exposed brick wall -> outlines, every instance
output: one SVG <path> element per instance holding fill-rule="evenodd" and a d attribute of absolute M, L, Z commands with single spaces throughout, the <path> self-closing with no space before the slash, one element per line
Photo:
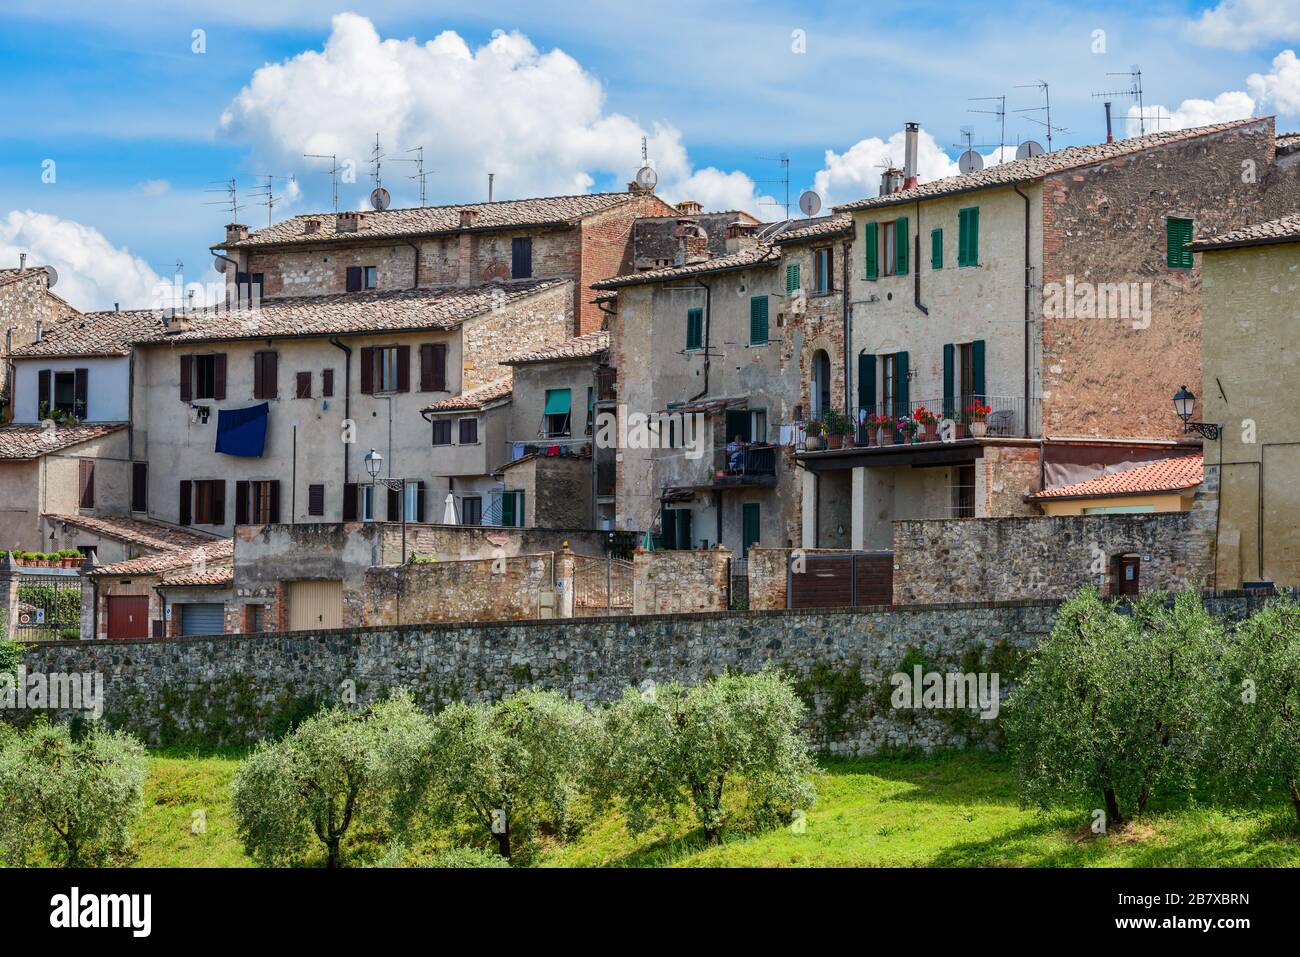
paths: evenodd
<path fill-rule="evenodd" d="M 543 291 L 523 302 L 505 307 L 471 319 L 462 326 L 462 392 L 511 376 L 510 369 L 500 364 L 502 360 L 526 350 L 569 339 L 574 290 L 571 282 Z"/>
<path fill-rule="evenodd" d="M 79 314 L 77 310 L 48 290 L 48 275 L 42 267 L 29 268 L 29 275 L 0 286 L 0 395 L 6 400 L 6 416 L 12 408 L 8 344 L 4 333 L 12 328 L 12 342 L 15 348 L 33 343 L 36 338 L 36 328 L 38 321 L 47 329 L 60 322 Z"/>
<path fill-rule="evenodd" d="M 1040 510 L 1024 500 L 1024 496 L 1040 490 L 1041 446 L 985 444 L 981 458 L 976 461 L 976 516 L 981 517 L 1033 516 Z"/>
<path fill-rule="evenodd" d="M 645 193 L 624 204 L 585 219 L 581 227 L 578 275 L 579 293 L 575 304 L 576 322 L 573 334 L 580 335 L 601 329 L 606 316 L 592 300 L 596 297 L 590 283 L 634 270 L 633 227 L 636 218 L 673 215 L 677 210 L 652 193 Z"/>
<path fill-rule="evenodd" d="M 706 550 L 673 550 L 650 552 L 638 549 L 633 556 L 633 613 L 638 615 L 725 610 L 728 606 L 729 586 L 728 563 L 732 556 L 731 550 L 723 548 L 713 548 Z"/>
<path fill-rule="evenodd" d="M 1093 167 L 1048 177 L 1042 190 L 1043 240 L 1042 284 L 1065 283 L 1068 276 L 1092 283 L 1151 283 L 1150 327 L 1137 328 L 1127 319 L 1043 318 L 1042 366 L 1044 435 L 1177 437 L 1181 428 L 1169 401 L 1180 385 L 1201 382 L 1200 319 L 1200 253 L 1193 269 L 1170 269 L 1166 263 L 1166 217 L 1193 218 L 1196 233 L 1215 233 L 1288 214 L 1300 206 L 1300 185 L 1295 164 L 1275 165 L 1274 121 L 1269 116 L 1246 126 L 1144 152 Z M 1243 163 L 1253 163 L 1254 181 L 1245 181 Z"/>

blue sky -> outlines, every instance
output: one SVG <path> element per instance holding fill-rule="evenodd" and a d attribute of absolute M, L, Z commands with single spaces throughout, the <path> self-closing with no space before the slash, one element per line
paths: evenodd
<path fill-rule="evenodd" d="M 197 0 L 178 13 L 173 4 L 128 0 L 94 6 L 70 0 L 9 0 L 0 16 L 1 108 L 8 121 L 0 153 L 0 267 L 23 248 L 82 277 L 63 288 L 78 306 L 102 306 L 142 295 L 139 284 L 183 259 L 188 278 L 209 279 L 207 246 L 220 238 L 227 214 L 209 202 L 211 181 L 234 177 L 241 183 L 242 221 L 262 226 L 268 213 L 247 190 L 255 173 L 295 174 L 300 193 L 275 216 L 329 207 L 329 179 L 299 155 L 311 141 L 357 155 L 377 128 L 392 154 L 420 142 L 427 152 L 431 203 L 483 199 L 486 168 L 497 167 L 499 196 L 621 187 L 638 165 L 640 132 L 649 134 L 666 195 L 780 215 L 764 198 L 780 194 L 780 165 L 763 157 L 790 155 L 792 195 L 817 184 L 832 202 L 868 193 L 879 164 L 905 120 L 919 120 L 933 144 L 922 175 L 944 175 L 967 123 L 981 144 L 997 142 L 995 118 L 969 112 L 969 97 L 1007 94 L 1009 111 L 1040 105 L 1039 91 L 1016 87 L 1042 79 L 1050 82 L 1058 147 L 1105 136 L 1098 90 L 1126 86 L 1126 78 L 1105 75 L 1141 64 L 1147 102 L 1165 108 L 1165 128 L 1253 113 L 1280 113 L 1279 128 L 1300 129 L 1300 78 L 1278 56 L 1300 43 L 1300 1 L 1153 4 L 1136 13 L 1132 4 L 955 4 L 765 3 L 448 3 L 390 0 L 333 7 L 311 0 Z M 399 204 L 416 204 L 419 195 L 406 167 L 389 164 L 384 179 Z M 1012 113 L 1007 120 L 1008 141 L 1041 136 L 1041 129 Z M 364 166 L 343 201 L 354 206 L 367 191 Z M 43 162 L 55 160 L 56 181 L 42 183 Z M 194 30 L 203 30 L 204 53 L 192 52 Z M 1130 104 L 1116 97 L 1117 116 Z"/>

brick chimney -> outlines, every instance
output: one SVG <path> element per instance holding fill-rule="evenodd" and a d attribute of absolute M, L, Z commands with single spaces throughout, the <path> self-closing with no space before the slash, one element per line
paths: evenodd
<path fill-rule="evenodd" d="M 248 225 L 231 223 L 226 226 L 226 243 L 238 242 L 247 238 L 249 233 Z"/>
<path fill-rule="evenodd" d="M 358 232 L 364 221 L 364 215 L 359 211 L 342 211 L 337 213 L 336 220 L 336 232 L 341 233 L 354 233 Z"/>
<path fill-rule="evenodd" d="M 303 222 L 303 234 L 318 234 L 321 229 L 321 221 L 316 218 L 309 218 Z"/>
<path fill-rule="evenodd" d="M 459 224 L 461 228 L 470 228 L 476 225 L 477 220 L 479 216 L 479 210 L 471 208 L 460 209 L 459 216 Z"/>
<path fill-rule="evenodd" d="M 884 170 L 881 176 L 880 195 L 882 196 L 897 192 L 901 189 L 904 178 L 903 171 L 892 167 Z"/>
<path fill-rule="evenodd" d="M 735 221 L 727 225 L 725 235 L 727 255 L 732 255 L 756 245 L 758 241 L 756 234 L 758 226 L 740 221 Z"/>
<path fill-rule="evenodd" d="M 677 221 L 678 225 L 673 234 L 679 243 L 674 264 L 680 266 L 707 261 L 710 257 L 707 234 L 693 218 L 682 218 Z"/>
<path fill-rule="evenodd" d="M 684 216 L 698 216 L 703 212 L 702 206 L 699 202 L 692 200 L 683 200 L 676 205 L 678 212 Z"/>

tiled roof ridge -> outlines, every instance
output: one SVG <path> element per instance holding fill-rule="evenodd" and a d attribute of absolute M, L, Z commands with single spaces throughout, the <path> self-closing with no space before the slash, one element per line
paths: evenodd
<path fill-rule="evenodd" d="M 1029 497 L 1036 500 L 1107 497 L 1177 491 L 1197 487 L 1203 480 L 1203 453 L 1191 451 L 1119 470 L 1068 485 L 1044 489 Z"/>

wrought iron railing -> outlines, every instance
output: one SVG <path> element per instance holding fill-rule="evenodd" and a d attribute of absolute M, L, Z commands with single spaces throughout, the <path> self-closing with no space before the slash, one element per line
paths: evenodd
<path fill-rule="evenodd" d="M 1041 399 L 1033 398 L 1026 402 L 1024 396 L 954 395 L 950 396 L 859 407 L 853 410 L 853 425 L 846 436 L 820 435 L 811 443 L 808 423 L 803 423 L 797 438 L 797 448 L 806 451 L 840 447 L 844 445 L 867 446 L 949 442 L 984 437 L 1007 438 L 1023 437 L 1036 438 L 1041 436 Z M 874 425 L 876 415 L 887 419 L 883 425 Z"/>
<path fill-rule="evenodd" d="M 596 400 L 601 401 L 612 401 L 616 399 L 617 389 L 617 369 L 612 367 L 600 366 L 595 370 L 596 392 Z"/>
<path fill-rule="evenodd" d="M 776 473 L 776 448 L 769 445 L 746 447 L 729 453 L 725 448 L 718 451 L 715 457 L 715 478 L 765 478 L 774 477 Z"/>

